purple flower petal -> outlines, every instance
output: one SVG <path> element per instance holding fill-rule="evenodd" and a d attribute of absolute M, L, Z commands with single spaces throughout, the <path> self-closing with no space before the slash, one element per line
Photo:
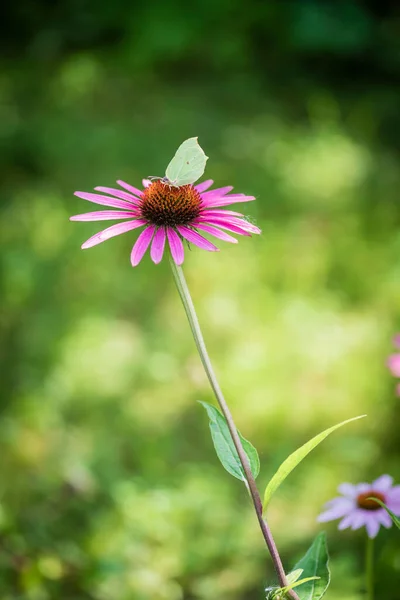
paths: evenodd
<path fill-rule="evenodd" d="M 342 484 L 338 486 L 338 491 L 344 496 L 351 498 L 356 498 L 358 494 L 358 492 L 356 486 L 349 483 L 342 483 Z"/>
<path fill-rule="evenodd" d="M 389 507 L 390 509 L 389 503 L 393 504 L 399 504 L 400 506 L 400 486 L 394 486 L 389 490 L 385 493 L 386 501 L 386 503 Z"/>
<path fill-rule="evenodd" d="M 337 519 L 343 517 L 350 512 L 354 510 L 354 502 L 347 498 L 337 498 L 329 502 L 330 507 L 324 512 L 319 515 L 317 519 L 320 522 L 325 522 Z"/>
<path fill-rule="evenodd" d="M 184 260 L 184 250 L 182 242 L 180 238 L 177 234 L 172 228 L 168 227 L 167 230 L 167 235 L 172 257 L 174 261 L 177 265 L 181 265 Z"/>
<path fill-rule="evenodd" d="M 397 497 L 400 501 L 400 485 L 396 485 L 391 488 L 388 493 L 389 493 L 390 496 Z"/>
<path fill-rule="evenodd" d="M 101 231 L 94 235 L 82 244 L 81 248 L 86 249 L 92 247 L 105 241 L 115 236 L 119 235 L 147 224 L 147 221 L 140 219 L 135 220 L 113 225 L 102 231 Z"/>
<path fill-rule="evenodd" d="M 219 228 L 226 229 L 231 232 L 246 236 L 251 236 L 251 233 L 250 233 L 242 227 L 228 223 L 223 219 L 219 219 L 211 218 L 203 219 L 200 217 L 193 222 L 197 226 L 198 223 L 202 223 L 214 225 L 218 226 Z"/>
<path fill-rule="evenodd" d="M 251 196 L 247 196 L 242 194 L 236 194 L 234 195 L 226 196 L 226 197 L 211 199 L 207 200 L 203 203 L 205 207 L 209 208 L 214 207 L 218 207 L 243 202 L 247 202 L 255 200 L 255 197 Z"/>
<path fill-rule="evenodd" d="M 376 518 L 376 514 L 373 513 L 376 511 L 371 511 L 369 512 L 371 513 L 366 515 L 366 522 L 365 522 L 367 533 L 370 538 L 375 538 L 379 531 L 380 527 L 380 521 Z"/>
<path fill-rule="evenodd" d="M 137 266 L 139 264 L 143 257 L 152 239 L 155 228 L 155 225 L 150 225 L 140 234 L 137 240 L 132 249 L 131 256 L 131 263 L 133 267 Z"/>
<path fill-rule="evenodd" d="M 209 200 L 213 199 L 220 198 L 228 193 L 232 190 L 233 190 L 233 186 L 226 186 L 221 188 L 217 188 L 201 194 L 202 200 L 207 203 L 208 203 Z"/>
<path fill-rule="evenodd" d="M 400 500 L 393 500 L 390 498 L 386 498 L 386 502 L 385 503 L 388 508 L 397 516 L 400 516 Z"/>
<path fill-rule="evenodd" d="M 366 518 L 368 513 L 369 512 L 361 509 L 356 509 L 352 514 L 352 519 L 351 528 L 352 530 L 356 530 L 360 528 L 366 523 Z"/>
<path fill-rule="evenodd" d="M 139 197 L 140 199 L 143 195 L 143 191 L 139 190 L 138 188 L 134 187 L 127 183 L 121 180 L 117 180 L 117 184 L 130 192 L 134 195 Z"/>
<path fill-rule="evenodd" d="M 381 476 L 372 483 L 371 488 L 375 491 L 381 492 L 383 493 L 389 490 L 392 486 L 393 482 L 393 478 L 386 474 Z"/>
<path fill-rule="evenodd" d="M 371 484 L 365 483 L 355 484 L 356 493 L 357 495 L 372 491 L 372 489 Z"/>
<path fill-rule="evenodd" d="M 342 519 L 338 526 L 338 529 L 341 530 L 345 529 L 351 526 L 353 522 L 354 515 L 354 511 L 353 511 Z"/>
<path fill-rule="evenodd" d="M 234 217 L 225 217 L 227 218 L 223 218 L 223 221 L 233 225 L 236 225 L 250 232 L 250 233 L 259 234 L 261 233 L 261 230 L 256 226 L 246 220 L 246 219 Z"/>
<path fill-rule="evenodd" d="M 211 180 L 207 180 L 195 186 L 195 189 L 200 193 L 206 190 L 214 183 L 213 180 L 209 179 Z"/>
<path fill-rule="evenodd" d="M 120 198 L 135 205 L 135 206 L 140 204 L 140 199 L 132 195 L 117 189 L 113 188 L 106 187 L 100 186 L 95 187 L 97 188 L 93 188 L 97 191 L 104 192 L 104 193 L 109 194 L 114 197 Z"/>
<path fill-rule="evenodd" d="M 380 523 L 386 528 L 390 528 L 392 525 L 392 520 L 388 513 L 383 509 L 379 511 L 375 511 L 380 514 L 377 514 L 377 518 L 379 518 Z"/>
<path fill-rule="evenodd" d="M 238 240 L 213 226 L 201 224 L 197 224 L 196 227 L 201 230 L 205 231 L 219 239 L 223 240 L 224 241 L 234 243 L 238 243 Z"/>
<path fill-rule="evenodd" d="M 243 214 L 238 212 L 227 210 L 221 210 L 210 208 L 212 209 L 206 209 L 202 210 L 201 215 L 203 217 L 221 217 L 232 216 L 237 217 L 244 218 Z"/>
<path fill-rule="evenodd" d="M 394 354 L 390 355 L 387 361 L 387 365 L 393 376 L 398 377 L 400 377 L 400 354 Z"/>
<path fill-rule="evenodd" d="M 73 194 L 78 197 L 89 201 L 98 204 L 113 207 L 130 210 L 134 208 L 133 202 L 128 202 L 112 198 L 104 195 L 82 192 L 77 191 Z"/>
<path fill-rule="evenodd" d="M 94 212 L 90 212 L 69 217 L 71 221 L 96 221 L 109 220 L 131 218 L 136 218 L 139 214 L 138 212 L 130 211 L 96 211 Z"/>
<path fill-rule="evenodd" d="M 177 229 L 182 236 L 190 242 L 203 249 L 209 251 L 219 251 L 219 249 L 213 244 L 200 235 L 196 232 L 189 228 L 185 226 L 177 226 Z"/>
<path fill-rule="evenodd" d="M 157 229 L 152 242 L 150 254 L 151 258 L 156 265 L 161 261 L 163 256 L 166 238 L 165 227 L 161 227 Z"/>

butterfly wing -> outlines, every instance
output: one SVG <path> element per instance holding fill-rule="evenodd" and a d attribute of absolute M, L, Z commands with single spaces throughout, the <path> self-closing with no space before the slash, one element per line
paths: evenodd
<path fill-rule="evenodd" d="M 166 170 L 166 176 L 171 184 L 178 187 L 183 185 L 192 184 L 198 180 L 203 175 L 208 158 L 198 143 L 198 138 L 194 137 L 186 140 L 180 145 L 175 155 L 169 164 Z"/>

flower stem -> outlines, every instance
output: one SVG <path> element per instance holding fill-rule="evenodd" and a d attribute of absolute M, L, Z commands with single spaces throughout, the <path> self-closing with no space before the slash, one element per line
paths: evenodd
<path fill-rule="evenodd" d="M 283 565 L 270 529 L 262 514 L 262 504 L 259 492 L 248 461 L 247 456 L 244 450 L 231 413 L 220 388 L 209 357 L 189 290 L 181 267 L 177 265 L 170 259 L 171 266 L 175 282 L 187 316 L 198 351 L 205 371 L 222 412 L 225 418 L 234 444 L 244 471 L 250 493 L 261 530 L 273 562 L 274 566 L 279 582 L 280 587 L 286 587 L 288 584 Z M 292 600 L 299 600 L 297 594 L 291 589 L 288 594 Z"/>
<path fill-rule="evenodd" d="M 374 600 L 374 571 L 373 567 L 374 555 L 374 540 L 367 536 L 366 544 L 365 565 L 366 588 L 366 592 L 367 600 Z"/>

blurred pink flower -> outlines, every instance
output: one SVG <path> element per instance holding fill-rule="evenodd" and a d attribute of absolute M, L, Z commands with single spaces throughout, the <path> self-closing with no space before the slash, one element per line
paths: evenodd
<path fill-rule="evenodd" d="M 369 537 L 374 538 L 382 525 L 387 528 L 391 527 L 392 521 L 387 512 L 376 502 L 370 498 L 376 498 L 383 502 L 396 516 L 400 516 L 400 485 L 393 486 L 393 478 L 388 475 L 382 475 L 371 484 L 363 483 L 355 485 L 344 483 L 339 486 L 338 491 L 343 495 L 329 501 L 326 505 L 326 510 L 318 518 L 318 522 L 325 522 L 341 518 L 338 528 L 342 530 L 350 527 L 354 530 L 365 526 Z"/>
<path fill-rule="evenodd" d="M 388 359 L 387 364 L 392 374 L 396 377 L 400 377 L 400 354 L 391 354 Z"/>
<path fill-rule="evenodd" d="M 387 365 L 389 369 L 394 377 L 400 377 L 400 353 L 390 354 L 387 360 Z M 400 334 L 396 334 L 393 341 L 395 347 L 400 348 Z M 400 384 L 398 384 L 396 388 L 397 395 L 400 395 Z"/>
<path fill-rule="evenodd" d="M 242 194 L 229 194 L 233 188 L 229 186 L 206 191 L 213 183 L 211 179 L 197 185 L 187 185 L 175 187 L 162 180 L 151 181 L 143 179 L 143 189 L 138 189 L 122 181 L 117 181 L 118 185 L 125 190 L 97 186 L 95 190 L 104 193 L 100 194 L 81 192 L 74 192 L 77 197 L 114 209 L 77 215 L 69 218 L 74 221 L 96 221 L 124 219 L 124 222 L 112 225 L 89 238 L 82 246 L 83 249 L 89 248 L 120 234 L 139 228 L 144 228 L 133 247 L 131 254 L 132 267 L 138 265 L 151 244 L 150 255 L 154 263 L 159 263 L 162 259 L 166 242 L 168 242 L 172 257 L 176 264 L 181 265 L 185 257 L 182 238 L 203 249 L 210 251 L 218 251 L 217 247 L 197 232 L 201 231 L 221 240 L 237 244 L 237 240 L 225 231 L 241 235 L 260 234 L 260 229 L 247 221 L 241 213 L 220 209 L 231 204 L 252 201 L 255 197 Z"/>

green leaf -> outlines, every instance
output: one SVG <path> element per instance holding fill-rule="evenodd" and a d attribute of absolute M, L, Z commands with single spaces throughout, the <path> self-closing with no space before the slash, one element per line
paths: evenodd
<path fill-rule="evenodd" d="M 381 507 L 385 509 L 391 518 L 394 524 L 400 529 L 400 520 L 386 505 L 386 504 L 377 498 L 372 496 L 373 497 L 368 498 L 369 500 L 373 500 L 378 503 Z"/>
<path fill-rule="evenodd" d="M 346 424 L 367 416 L 363 415 L 342 422 L 322 432 L 310 440 L 290 455 L 281 465 L 278 470 L 269 482 L 265 490 L 263 508 L 263 513 L 264 515 L 272 496 L 281 484 L 296 466 L 320 443 L 332 432 Z"/>
<path fill-rule="evenodd" d="M 245 474 L 236 449 L 232 440 L 226 420 L 217 408 L 205 402 L 200 402 L 206 410 L 210 420 L 210 428 L 212 438 L 217 455 L 223 466 L 230 474 L 239 479 L 246 482 Z M 242 445 L 247 456 L 251 471 L 255 479 L 259 475 L 260 465 L 257 451 L 252 444 L 248 441 L 238 432 Z"/>
<path fill-rule="evenodd" d="M 302 575 L 306 578 L 319 578 L 307 581 L 296 590 L 300 600 L 320 600 L 324 595 L 330 583 L 330 572 L 328 566 L 329 559 L 326 541 L 326 537 L 324 531 L 315 538 L 313 543 L 303 558 L 295 565 L 294 570 L 303 569 Z"/>

